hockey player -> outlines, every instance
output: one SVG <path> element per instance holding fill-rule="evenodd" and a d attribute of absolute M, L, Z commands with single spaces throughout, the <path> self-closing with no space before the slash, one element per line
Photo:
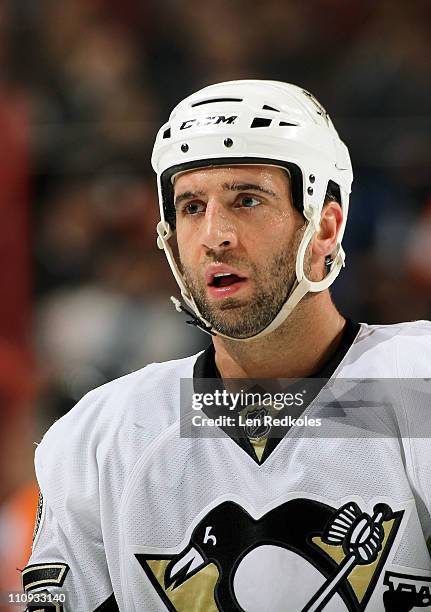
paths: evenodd
<path fill-rule="evenodd" d="M 423 322 L 374 327 L 344 319 L 332 302 L 328 290 L 344 264 L 342 242 L 352 178 L 350 158 L 326 111 L 311 94 L 292 84 L 252 80 L 222 83 L 207 87 L 180 102 L 157 136 L 152 159 L 158 180 L 161 219 L 157 228 L 159 247 L 164 250 L 183 297 L 173 303 L 213 338 L 208 350 L 185 359 L 152 365 L 93 391 L 50 429 L 36 451 L 36 470 L 42 494 L 32 556 L 22 578 L 28 597 L 47 597 L 44 602 L 34 600 L 29 609 L 46 610 L 48 604 L 73 612 L 102 610 L 207 612 L 244 610 L 248 612 L 353 611 L 381 612 L 431 608 L 431 561 L 426 542 L 431 533 L 431 454 L 426 436 L 431 370 L 431 323 Z M 265 383 L 253 384 L 252 391 L 263 399 L 250 406 L 237 384 L 254 379 L 272 379 L 285 404 L 265 403 Z M 286 385 L 279 379 L 295 379 Z"/>

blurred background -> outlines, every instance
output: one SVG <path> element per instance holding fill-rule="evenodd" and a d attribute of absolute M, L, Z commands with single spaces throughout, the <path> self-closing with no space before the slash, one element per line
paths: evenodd
<path fill-rule="evenodd" d="M 158 207 L 150 156 L 155 133 L 174 105 L 187 94 L 214 81 L 241 78 L 264 78 L 291 81 L 311 91 L 326 106 L 351 153 L 355 174 L 345 245 L 348 265 L 333 288 L 334 299 L 345 315 L 376 324 L 431 317 L 431 3 L 427 0 L 396 1 L 352 0 L 251 0 L 1 0 L 0 5 L 0 410 L 0 592 L 19 588 L 19 572 L 28 558 L 36 499 L 32 465 L 34 446 L 48 426 L 90 389 L 151 362 L 189 355 L 207 344 L 206 336 L 189 328 L 169 303 L 169 295 L 178 294 L 162 253 L 156 249 L 155 235 Z"/>

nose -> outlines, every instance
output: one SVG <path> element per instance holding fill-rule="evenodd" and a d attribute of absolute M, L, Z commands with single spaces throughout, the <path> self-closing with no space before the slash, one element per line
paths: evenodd
<path fill-rule="evenodd" d="M 237 237 L 237 230 L 234 222 L 231 216 L 224 206 L 216 202 L 208 202 L 205 213 L 202 229 L 202 243 L 205 248 L 211 250 L 228 250 L 236 247 L 238 242 Z"/>

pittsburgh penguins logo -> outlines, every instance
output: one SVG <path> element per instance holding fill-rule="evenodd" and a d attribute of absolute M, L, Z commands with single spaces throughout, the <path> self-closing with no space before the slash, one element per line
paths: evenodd
<path fill-rule="evenodd" d="M 168 609 L 177 612 L 194 610 L 231 612 L 238 611 L 257 612 L 264 609 L 285 610 L 287 600 L 290 612 L 316 612 L 322 610 L 345 610 L 351 612 L 364 611 L 373 592 L 401 522 L 403 511 L 395 512 L 386 504 L 375 504 L 371 513 L 364 512 L 356 502 L 350 502 L 338 509 L 314 500 L 301 498 L 288 501 L 256 519 L 236 502 L 224 501 L 208 512 L 193 529 L 189 541 L 177 555 L 135 554 L 137 559 Z M 304 584 L 292 583 L 293 577 L 304 576 Z"/>

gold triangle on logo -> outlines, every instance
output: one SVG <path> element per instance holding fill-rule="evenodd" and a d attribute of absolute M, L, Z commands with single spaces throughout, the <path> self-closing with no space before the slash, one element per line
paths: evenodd
<path fill-rule="evenodd" d="M 360 604 L 365 595 L 375 573 L 378 568 L 382 554 L 385 550 L 389 536 L 395 523 L 395 518 L 382 523 L 383 528 L 385 533 L 381 548 L 375 561 L 367 565 L 358 565 L 349 573 L 348 580 Z M 327 544 L 319 537 L 313 537 L 312 542 L 321 549 L 339 564 L 344 560 L 345 556 L 343 549 L 341 545 L 335 545 Z"/>
<path fill-rule="evenodd" d="M 219 577 L 219 573 L 216 565 L 212 563 L 205 566 L 195 574 L 177 587 L 172 586 L 167 589 L 164 586 L 164 578 L 166 569 L 171 559 L 146 559 L 146 563 L 156 579 L 162 591 L 177 612 L 190 612 L 191 609 L 195 612 L 217 612 L 219 611 L 214 598 L 214 592 L 217 581 Z"/>

